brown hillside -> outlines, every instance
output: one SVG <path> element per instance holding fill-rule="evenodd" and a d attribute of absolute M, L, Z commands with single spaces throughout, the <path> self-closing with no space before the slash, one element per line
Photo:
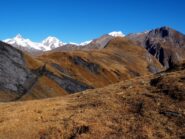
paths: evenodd
<path fill-rule="evenodd" d="M 89 51 L 83 51 L 61 52 L 57 52 L 47 53 L 39 57 L 38 59 L 58 70 L 67 74 L 76 79 L 86 83 L 91 86 L 96 87 L 100 87 L 123 80 L 131 78 L 137 76 L 144 75 L 161 71 L 163 69 L 159 62 L 144 49 L 144 48 L 136 46 L 133 42 L 125 38 L 115 38 L 108 43 L 105 47 L 105 49 Z"/>
<path fill-rule="evenodd" d="M 91 86 L 86 85 L 86 84 L 79 81 L 65 73 L 58 70 L 44 63 L 13 47 L 5 43 L 1 42 L 0 43 L 0 100 L 1 102 L 8 101 L 25 100 L 32 99 L 39 99 L 49 97 L 53 97 L 60 96 L 81 91 L 92 88 Z"/>
<path fill-rule="evenodd" d="M 30 139 L 34 138 L 49 139 L 57 138 L 72 139 L 77 138 L 81 139 L 86 138 L 92 139 L 109 138 L 125 138 L 138 139 L 142 138 L 159 139 L 183 139 L 185 136 L 185 73 L 185 66 L 181 67 L 176 67 L 168 72 L 164 72 L 153 75 L 139 77 L 102 88 L 83 92 L 65 97 L 42 100 L 7 103 L 1 103 L 0 106 L 1 111 L 0 118 L 0 137 L 3 139 L 15 138 L 13 139 L 23 139 L 25 138 Z"/>

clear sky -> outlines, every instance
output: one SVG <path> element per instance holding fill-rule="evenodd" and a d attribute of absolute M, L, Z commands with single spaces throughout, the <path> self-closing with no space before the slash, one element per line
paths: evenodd
<path fill-rule="evenodd" d="M 126 34 L 136 32 L 140 32 L 151 29 L 166 25 L 185 33 L 185 0 L 1 0 L 0 15 L 0 39 L 10 38 L 14 36 L 19 33 L 26 38 L 28 38 L 34 41 L 40 41 L 50 35 L 55 36 L 65 42 L 77 42 L 77 43 L 95 38 L 112 31 L 121 31 Z"/>

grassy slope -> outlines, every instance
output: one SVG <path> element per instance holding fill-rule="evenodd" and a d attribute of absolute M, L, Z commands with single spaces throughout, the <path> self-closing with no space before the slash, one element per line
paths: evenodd
<path fill-rule="evenodd" d="M 39 57 L 38 59 L 46 63 L 55 63 L 59 65 L 63 68 L 67 70 L 71 76 L 81 81 L 91 85 L 95 87 L 102 87 L 112 83 L 118 82 L 121 80 L 123 80 L 131 78 L 134 76 L 149 74 L 150 74 L 148 67 L 151 63 L 157 67 L 162 70 L 162 68 L 158 61 L 152 57 L 148 60 L 148 53 L 144 48 L 136 46 L 133 42 L 130 41 L 125 38 L 115 38 L 107 45 L 105 49 L 100 50 L 86 51 L 61 52 L 59 52 L 47 53 Z M 75 57 L 79 57 L 83 60 L 89 63 L 91 63 L 99 65 L 99 74 L 94 73 L 92 72 L 80 65 L 75 64 L 72 60 Z"/>
<path fill-rule="evenodd" d="M 42 76 L 42 78 L 41 76 L 31 90 L 28 91 L 27 94 L 26 94 L 19 100 L 30 100 L 35 99 L 48 98 L 52 97 L 61 96 L 67 95 L 67 92 L 63 89 L 56 83 L 47 77 L 46 76 Z"/>
<path fill-rule="evenodd" d="M 57 83 L 45 76 L 42 76 L 38 78 L 38 79 L 30 90 L 22 97 L 18 100 L 22 100 L 39 99 L 46 98 L 50 97 L 63 96 L 67 94 L 65 90 L 60 87 Z M 25 53 L 24 54 L 24 58 L 26 65 L 26 67 L 30 69 L 31 70 L 36 70 L 43 66 L 44 66 L 45 63 L 32 57 Z M 48 65 L 46 65 L 46 67 L 49 71 L 62 78 L 63 76 L 67 76 L 60 72 Z"/>
<path fill-rule="evenodd" d="M 0 104 L 1 113 L 0 116 L 0 136 L 2 139 L 7 138 L 21 139 L 22 138 L 67 138 L 101 138 L 147 138 L 154 139 L 159 138 L 170 139 L 179 138 L 181 139 L 185 137 L 185 75 L 185 70 L 179 70 L 181 71 L 170 72 L 166 72 L 155 75 L 145 76 L 135 78 L 99 89 L 91 90 L 68 96 L 50 99 L 33 101 L 6 103 Z"/>

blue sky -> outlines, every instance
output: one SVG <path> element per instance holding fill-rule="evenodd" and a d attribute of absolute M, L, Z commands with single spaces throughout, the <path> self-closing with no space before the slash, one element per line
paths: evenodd
<path fill-rule="evenodd" d="M 77 43 L 95 38 L 112 31 L 121 31 L 126 34 L 134 32 L 139 32 L 152 29 L 158 27 L 166 25 L 174 28 L 184 33 L 185 33 L 185 0 L 1 0 L 0 17 L 1 17 L 0 24 L 0 40 L 7 38 L 13 37 L 19 33 L 26 38 L 29 38 L 34 41 L 40 41 L 50 35 L 55 36 L 65 42 L 77 42 Z"/>

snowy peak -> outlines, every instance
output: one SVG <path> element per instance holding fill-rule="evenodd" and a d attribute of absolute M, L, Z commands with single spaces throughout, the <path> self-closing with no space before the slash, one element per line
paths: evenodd
<path fill-rule="evenodd" d="M 21 49 L 22 48 L 24 50 L 30 51 L 33 50 L 38 50 L 43 51 L 45 50 L 45 46 L 40 43 L 32 42 L 31 40 L 27 39 L 26 39 L 19 34 L 17 35 L 13 38 L 11 39 L 7 39 L 3 41 L 13 46 Z"/>
<path fill-rule="evenodd" d="M 51 50 L 61 46 L 65 44 L 59 40 L 59 39 L 55 37 L 50 36 L 48 37 L 42 41 L 42 44 L 47 47 L 49 47 L 47 48 Z"/>
<path fill-rule="evenodd" d="M 43 40 L 41 43 L 34 42 L 30 41 L 32 40 L 26 39 L 19 34 L 18 34 L 13 38 L 4 40 L 4 42 L 5 42 L 13 46 L 19 48 L 23 48 L 21 49 L 29 51 L 32 50 L 47 51 L 48 51 L 63 45 L 64 44 L 55 37 L 51 37 L 51 36 Z"/>
<path fill-rule="evenodd" d="M 115 37 L 125 37 L 125 33 L 124 35 L 121 31 L 112 31 L 114 32 L 110 32 L 108 35 Z"/>
<path fill-rule="evenodd" d="M 10 43 L 15 42 L 16 44 L 16 41 L 24 41 L 25 39 L 19 34 L 17 34 L 14 38 L 10 39 L 7 39 L 3 41 L 8 43 L 9 42 Z"/>
<path fill-rule="evenodd" d="M 15 39 L 24 39 L 21 34 L 17 34 L 14 38 Z"/>
<path fill-rule="evenodd" d="M 87 41 L 80 43 L 80 47 L 81 46 L 87 45 L 92 42 L 92 40 L 88 40 L 90 41 Z"/>

